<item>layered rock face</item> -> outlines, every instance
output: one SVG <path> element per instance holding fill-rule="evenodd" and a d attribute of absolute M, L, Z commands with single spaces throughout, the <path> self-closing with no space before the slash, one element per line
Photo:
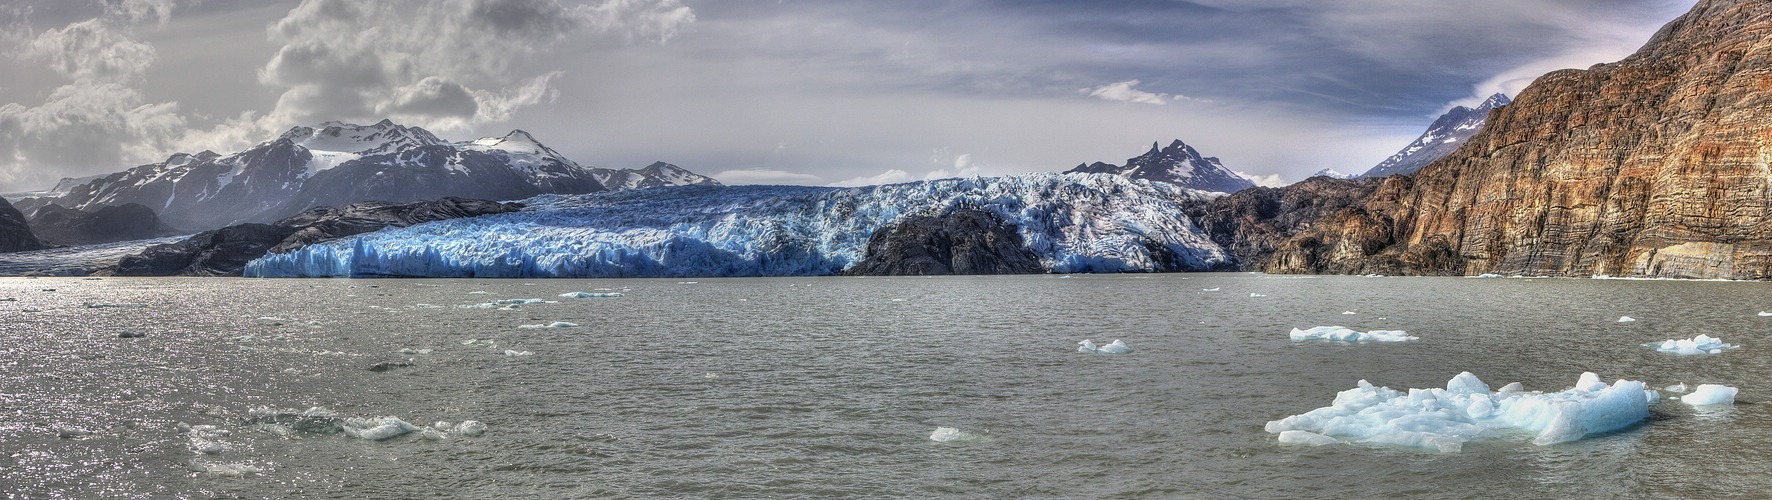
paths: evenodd
<path fill-rule="evenodd" d="M 25 218 L 18 210 L 5 200 L 0 199 L 0 253 L 35 250 L 43 248 L 44 244 L 35 236 L 28 226 Z"/>
<path fill-rule="evenodd" d="M 509 212 L 521 209 L 521 204 L 455 198 L 434 201 L 401 204 L 382 202 L 364 202 L 340 208 L 324 207 L 315 208 L 273 224 L 246 223 L 204 232 L 177 243 L 149 247 L 140 254 L 123 257 L 117 267 L 116 274 L 126 276 L 240 276 L 247 262 L 271 252 L 287 252 L 307 245 L 374 231 L 388 227 L 403 227 L 424 222 Z"/>
<path fill-rule="evenodd" d="M 1276 271 L 1273 257 L 1277 251 L 1295 252 L 1299 251 L 1316 252 L 1315 248 L 1299 249 L 1293 237 L 1310 231 L 1329 217 L 1352 207 L 1358 207 L 1371 195 L 1380 183 L 1377 179 L 1340 179 L 1324 176 L 1318 176 L 1280 188 L 1256 187 L 1214 199 L 1208 203 L 1188 208 L 1188 215 L 1212 240 L 1230 253 L 1239 271 Z"/>
<path fill-rule="evenodd" d="M 1413 178 L 1392 177 L 1361 205 L 1337 212 L 1290 239 L 1284 246 L 1312 251 L 1278 251 L 1260 265 L 1279 272 L 1454 274 L 1600 275 L 1753 279 L 1772 278 L 1772 111 L 1772 2 L 1749 0 L 1703 0 L 1686 15 L 1668 24 L 1637 53 L 1617 63 L 1546 74 L 1523 91 L 1513 103 L 1490 116 L 1489 123 L 1457 152 L 1420 170 Z"/>
<path fill-rule="evenodd" d="M 944 216 L 910 216 L 876 231 L 869 239 L 864 260 L 844 271 L 844 275 L 863 276 L 1018 274 L 1034 274 L 1047 272 L 1035 253 L 1026 248 L 1016 228 L 989 212 L 978 210 L 959 210 Z"/>

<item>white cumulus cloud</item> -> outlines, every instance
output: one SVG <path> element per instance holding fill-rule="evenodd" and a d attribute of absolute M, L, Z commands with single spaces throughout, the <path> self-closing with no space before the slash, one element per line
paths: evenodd
<path fill-rule="evenodd" d="M 1098 87 L 1079 89 L 1079 93 L 1104 100 L 1133 103 L 1159 105 L 1164 105 L 1172 100 L 1169 94 L 1143 91 L 1136 88 L 1141 82 L 1137 79 L 1106 84 Z M 1177 95 L 1173 99 L 1185 99 L 1185 97 Z"/>

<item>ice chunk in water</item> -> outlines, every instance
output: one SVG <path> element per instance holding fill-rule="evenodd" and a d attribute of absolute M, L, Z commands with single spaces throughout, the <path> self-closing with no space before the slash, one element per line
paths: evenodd
<path fill-rule="evenodd" d="M 1623 323 L 1627 323 L 1634 322 L 1637 320 L 1629 316 L 1621 316 L 1616 322 Z"/>
<path fill-rule="evenodd" d="M 1280 443 L 1311 446 L 1319 446 L 1330 445 L 1340 443 L 1340 441 L 1332 437 L 1307 431 L 1299 430 L 1287 430 L 1279 433 L 1278 439 Z"/>
<path fill-rule="evenodd" d="M 379 441 L 399 436 L 415 431 L 416 427 L 396 417 L 389 416 L 376 419 L 363 419 L 355 418 L 347 419 L 342 426 L 343 432 L 349 436 L 367 440 Z"/>
<path fill-rule="evenodd" d="M 1418 337 L 1410 336 L 1404 331 L 1395 331 L 1375 330 L 1367 332 L 1361 332 L 1340 326 L 1319 326 L 1306 330 L 1292 329 L 1290 335 L 1291 339 L 1296 341 L 1311 340 L 1322 340 L 1346 342 L 1397 342 L 1417 340 Z"/>
<path fill-rule="evenodd" d="M 1772 317 L 1772 312 L 1766 311 L 1762 311 L 1758 313 L 1758 316 L 1763 317 Z"/>
<path fill-rule="evenodd" d="M 1704 334 L 1700 334 L 1691 339 L 1672 339 L 1657 343 L 1642 344 L 1661 352 L 1682 355 L 1716 354 L 1726 350 L 1738 348 L 1740 346 L 1726 343 L 1721 339 L 1710 337 Z"/>
<path fill-rule="evenodd" d="M 475 420 L 465 420 L 454 426 L 451 432 L 460 435 L 468 437 L 476 437 L 485 433 L 488 429 L 485 424 Z"/>
<path fill-rule="evenodd" d="M 503 354 L 510 357 L 529 356 L 533 355 L 534 353 L 530 351 L 509 350 L 505 350 Z"/>
<path fill-rule="evenodd" d="M 1700 384 L 1691 393 L 1678 399 L 1689 405 L 1732 405 L 1738 392 L 1736 387 L 1713 384 Z"/>
<path fill-rule="evenodd" d="M 1116 339 L 1107 345 L 1103 346 L 1098 346 L 1089 338 L 1079 342 L 1078 352 L 1085 353 L 1108 354 L 1124 354 L 1132 351 L 1121 339 Z"/>
<path fill-rule="evenodd" d="M 565 298 L 614 298 L 623 297 L 624 293 L 614 292 L 599 293 L 593 292 L 570 292 L 561 294 L 558 296 Z"/>
<path fill-rule="evenodd" d="M 1497 392 L 1490 392 L 1481 380 L 1466 371 L 1448 381 L 1446 389 L 1410 389 L 1404 392 L 1359 381 L 1356 388 L 1338 393 L 1330 406 L 1266 423 L 1265 430 L 1276 435 L 1297 430 L 1342 441 L 1450 452 L 1460 451 L 1464 443 L 1476 438 L 1500 434 L 1489 431 L 1513 429 L 1535 434 L 1534 444 L 1545 445 L 1565 442 L 1629 427 L 1647 419 L 1650 400 L 1642 382 L 1620 380 L 1608 386 L 1598 382 L 1598 375 L 1584 374 L 1578 387 L 1555 393 L 1525 392 L 1512 383 Z M 1291 434 L 1287 442 L 1327 442 L 1305 434 Z"/>
<path fill-rule="evenodd" d="M 503 299 L 494 301 L 493 304 L 500 305 L 508 305 L 537 304 L 546 303 L 545 299 L 537 298 L 531 298 L 527 299 Z"/>
<path fill-rule="evenodd" d="M 1689 389 L 1688 385 L 1682 382 L 1676 384 L 1665 387 L 1663 390 L 1674 393 L 1686 393 Z"/>
<path fill-rule="evenodd" d="M 981 436 L 973 433 L 965 432 L 953 427 L 938 427 L 929 437 L 930 440 L 940 442 L 967 442 L 980 440 Z"/>
<path fill-rule="evenodd" d="M 561 321 L 557 321 L 549 324 L 530 324 L 520 325 L 519 328 L 524 329 L 540 329 L 549 328 L 553 329 L 578 327 L 579 325 L 573 323 Z"/>

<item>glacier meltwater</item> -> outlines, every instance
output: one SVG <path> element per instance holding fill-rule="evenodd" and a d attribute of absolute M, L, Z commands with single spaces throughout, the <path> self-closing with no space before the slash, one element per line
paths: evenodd
<path fill-rule="evenodd" d="M 905 216 L 946 214 L 961 209 L 984 210 L 1017 227 L 1026 245 L 1052 273 L 1205 270 L 1227 263 L 1227 254 L 1182 214 L 1186 206 L 1206 201 L 1206 194 L 1169 185 L 1098 174 L 1033 174 L 990 178 L 951 179 L 854 188 L 798 187 L 794 186 L 674 187 L 571 196 L 546 195 L 526 200 L 522 212 L 443 221 L 385 230 L 262 257 L 247 264 L 246 277 L 346 277 L 393 276 L 454 277 L 649 277 L 825 275 L 838 273 L 863 259 L 870 235 Z"/>

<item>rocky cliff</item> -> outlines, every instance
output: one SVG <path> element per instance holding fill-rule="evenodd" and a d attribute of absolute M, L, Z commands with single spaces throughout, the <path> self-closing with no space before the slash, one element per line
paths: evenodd
<path fill-rule="evenodd" d="M 35 250 L 43 248 L 44 244 L 35 236 L 27 225 L 25 217 L 13 205 L 0 198 L 0 253 Z"/>
<path fill-rule="evenodd" d="M 1048 272 L 1035 253 L 1026 248 L 1016 227 L 1006 223 L 990 212 L 979 210 L 959 210 L 942 216 L 911 216 L 881 228 L 869 238 L 864 259 L 842 273 L 846 275 L 886 276 L 929 275 L 1034 274 Z"/>
<path fill-rule="evenodd" d="M 133 240 L 149 239 L 182 234 L 176 230 L 163 224 L 152 209 L 135 203 L 99 207 L 90 211 L 75 210 L 53 203 L 38 208 L 32 212 L 28 220 L 33 230 L 45 243 L 55 245 L 83 245 Z"/>
<path fill-rule="evenodd" d="M 1595 275 L 1755 279 L 1772 278 L 1772 24 L 1772 2 L 1753 0 L 1702 0 L 1687 14 L 1666 25 L 1636 54 L 1616 63 L 1550 73 L 1535 81 L 1509 105 L 1491 115 L 1484 129 L 1451 155 L 1424 168 L 1411 178 L 1392 177 L 1363 203 L 1329 215 L 1281 246 L 1314 251 L 1276 251 L 1260 266 L 1282 272 L 1509 274 L 1581 276 Z"/>

